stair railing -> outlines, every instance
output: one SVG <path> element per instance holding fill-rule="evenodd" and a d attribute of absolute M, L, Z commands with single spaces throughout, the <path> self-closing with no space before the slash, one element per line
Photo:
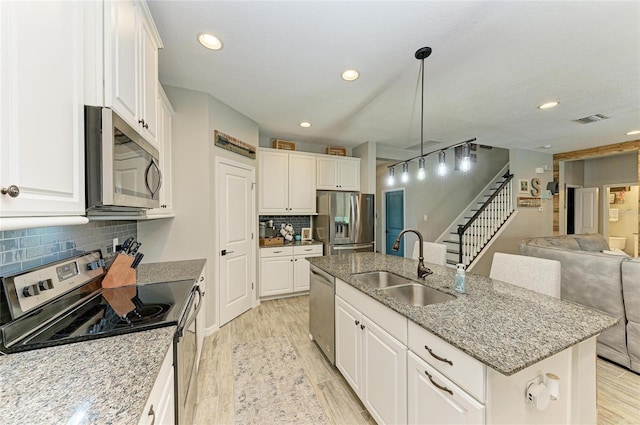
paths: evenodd
<path fill-rule="evenodd" d="M 475 259 L 482 249 L 495 234 L 514 211 L 512 195 L 512 183 L 513 175 L 508 172 L 503 175 L 505 180 L 470 219 L 466 224 L 458 226 L 459 246 L 459 263 L 463 264 L 467 266 Z"/>

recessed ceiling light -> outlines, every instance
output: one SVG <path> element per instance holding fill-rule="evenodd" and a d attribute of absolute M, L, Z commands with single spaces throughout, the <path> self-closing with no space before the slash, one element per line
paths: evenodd
<path fill-rule="evenodd" d="M 309 122 L 300 122 L 299 125 L 300 127 L 307 128 L 311 127 L 311 123 Z"/>
<path fill-rule="evenodd" d="M 349 69 L 344 71 L 343 71 L 341 75 L 342 79 L 346 81 L 353 81 L 359 78 L 359 72 L 353 69 Z"/>
<path fill-rule="evenodd" d="M 223 47 L 222 42 L 219 38 L 211 34 L 207 33 L 199 33 L 197 37 L 200 44 L 206 48 L 213 50 L 219 50 Z"/>
<path fill-rule="evenodd" d="M 627 132 L 626 135 L 635 135 L 640 134 L 640 130 L 632 130 L 634 131 Z"/>
<path fill-rule="evenodd" d="M 540 109 L 549 109 L 554 107 L 558 105 L 560 103 L 556 101 L 551 101 L 553 102 L 547 102 L 537 107 Z"/>

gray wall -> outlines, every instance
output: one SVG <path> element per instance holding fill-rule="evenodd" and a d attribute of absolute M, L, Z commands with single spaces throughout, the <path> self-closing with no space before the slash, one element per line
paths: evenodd
<path fill-rule="evenodd" d="M 353 156 L 361 159 L 360 166 L 360 191 L 363 193 L 372 194 L 376 194 L 376 153 L 377 147 L 375 142 L 367 142 L 353 148 Z"/>
<path fill-rule="evenodd" d="M 451 149 L 446 152 L 446 159 L 449 170 L 447 176 L 441 177 L 436 174 L 438 155 L 432 154 L 426 158 L 427 178 L 421 182 L 416 179 L 418 161 L 412 161 L 409 168 L 410 180 L 406 185 L 400 182 L 401 167 L 396 167 L 396 184 L 392 187 L 387 184 L 388 170 L 386 165 L 377 166 L 377 176 L 376 203 L 377 217 L 376 232 L 377 250 L 383 252 L 384 239 L 383 234 L 385 224 L 382 221 L 383 191 L 401 188 L 405 188 L 405 228 L 417 228 L 427 241 L 434 241 L 466 207 L 509 160 L 509 150 L 497 148 L 489 149 L 477 148 L 477 161 L 469 172 L 454 171 L 454 153 Z M 415 239 L 414 235 L 407 235 L 405 255 L 410 255 Z M 424 221 L 424 215 L 428 215 L 428 221 Z"/>
<path fill-rule="evenodd" d="M 137 237 L 136 222 L 130 221 L 92 221 L 85 225 L 67 226 L 57 226 L 16 230 L 11 230 L 0 232 L 0 276 L 6 275 L 63 259 L 80 252 L 98 249 L 102 250 L 103 257 L 107 258 L 111 256 L 112 240 L 117 237 L 120 243 L 130 236 Z M 144 252 L 147 244 L 143 244 L 139 252 Z"/>
<path fill-rule="evenodd" d="M 517 254 L 519 244 L 522 239 L 538 236 L 548 236 L 553 234 L 553 200 L 541 200 L 542 212 L 537 208 L 520 208 L 516 206 L 517 214 L 509 224 L 500 234 L 495 237 L 491 245 L 483 251 L 482 255 L 469 270 L 474 273 L 488 276 L 494 252 L 500 252 Z M 534 178 L 539 178 L 541 189 L 545 189 L 548 182 L 553 180 L 552 170 L 553 158 L 551 154 L 526 150 L 512 149 L 509 153 L 510 170 L 514 175 L 514 203 L 519 196 L 526 197 L 532 197 L 531 193 L 519 193 L 518 181 L 522 179 L 530 181 Z M 536 168 L 545 168 L 545 164 L 549 170 L 541 174 L 536 173 Z"/>
<path fill-rule="evenodd" d="M 216 327 L 218 303 L 216 297 L 218 285 L 217 266 L 218 256 L 216 220 L 217 208 L 215 200 L 216 193 L 215 158 L 228 158 L 240 163 L 257 167 L 257 161 L 217 147 L 213 144 L 214 130 L 218 130 L 253 146 L 258 146 L 258 127 L 256 123 L 222 102 L 203 92 L 167 86 L 165 90 L 175 112 L 172 118 L 172 202 L 175 218 L 139 222 L 138 233 L 154 247 L 144 254 L 146 261 L 167 261 L 206 258 L 207 291 L 206 308 L 206 328 Z"/>
<path fill-rule="evenodd" d="M 638 156 L 636 151 L 622 155 L 609 156 L 600 158 L 589 159 L 584 161 L 584 187 L 600 187 L 606 184 L 637 182 L 638 178 Z"/>

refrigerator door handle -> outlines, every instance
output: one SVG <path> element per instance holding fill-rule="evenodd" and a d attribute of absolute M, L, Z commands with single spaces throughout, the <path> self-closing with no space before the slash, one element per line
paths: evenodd
<path fill-rule="evenodd" d="M 358 193 L 351 193 L 350 196 L 350 226 L 349 239 L 351 243 L 355 243 L 359 240 L 360 236 L 359 226 L 361 225 L 359 218 L 358 197 Z"/>

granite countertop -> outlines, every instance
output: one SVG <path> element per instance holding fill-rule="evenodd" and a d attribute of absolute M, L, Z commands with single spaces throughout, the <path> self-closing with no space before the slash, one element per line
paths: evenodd
<path fill-rule="evenodd" d="M 172 343 L 176 326 L 169 327 L 12 354 L 0 357 L 0 416 L 3 424 L 40 424 L 69 423 L 96 424 L 114 423 L 131 424 L 138 423 L 165 356 Z M 142 284 L 192 279 L 198 279 L 206 260 L 189 260 L 172 262 L 141 264 L 137 270 L 137 282 Z"/>
<path fill-rule="evenodd" d="M 190 260 L 154 263 L 141 263 L 137 268 L 137 284 L 165 282 L 169 282 L 181 280 L 196 279 L 199 277 L 206 263 L 206 259 L 198 259 L 194 260 Z"/>
<path fill-rule="evenodd" d="M 176 327 L 172 326 L 153 330 L 12 354 L 0 357 L 0 415 L 3 424 L 62 424 L 66 423 L 97 424 L 113 423 L 132 424 L 138 423 L 165 356 L 172 342 Z"/>
<path fill-rule="evenodd" d="M 486 277 L 470 273 L 466 274 L 466 294 L 459 294 L 453 290 L 455 270 L 447 267 L 425 263 L 434 272 L 421 282 L 428 286 L 456 296 L 455 300 L 423 307 L 411 306 L 391 298 L 379 289 L 374 289 L 351 278 L 351 274 L 373 271 L 389 271 L 417 281 L 417 260 L 376 253 L 359 253 L 340 256 L 326 256 L 307 259 L 311 264 L 344 281 L 490 367 L 507 376 L 519 371 L 578 343 L 588 339 L 615 325 L 620 319 L 574 303 L 557 299 Z"/>

